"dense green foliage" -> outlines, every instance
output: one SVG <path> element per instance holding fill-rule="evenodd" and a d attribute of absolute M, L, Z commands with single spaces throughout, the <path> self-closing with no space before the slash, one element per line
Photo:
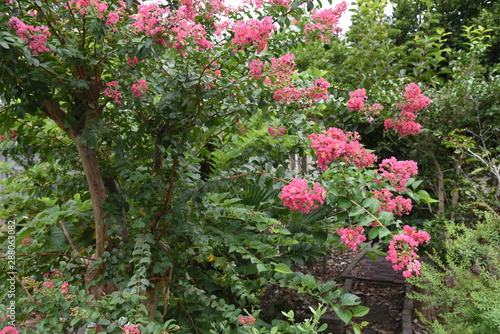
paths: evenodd
<path fill-rule="evenodd" d="M 500 216 L 492 211 L 478 212 L 478 216 L 484 216 L 474 227 L 467 227 L 463 224 L 445 224 L 445 231 L 446 239 L 443 244 L 445 257 L 442 261 L 437 255 L 430 258 L 435 261 L 435 266 L 426 263 L 421 276 L 409 279 L 410 283 L 417 287 L 425 289 L 425 293 L 414 293 L 413 298 L 426 302 L 428 307 L 434 307 L 439 308 L 439 318 L 432 325 L 432 333 L 492 333 L 500 331 L 500 282 L 497 270 L 500 265 Z"/>

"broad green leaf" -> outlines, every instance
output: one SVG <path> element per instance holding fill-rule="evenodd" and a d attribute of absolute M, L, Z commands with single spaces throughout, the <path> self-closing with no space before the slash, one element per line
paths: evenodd
<path fill-rule="evenodd" d="M 346 324 L 350 322 L 352 318 L 352 314 L 350 310 L 347 309 L 343 310 L 339 309 L 334 309 L 335 312 L 338 317 Z"/>
<path fill-rule="evenodd" d="M 290 267 L 283 263 L 277 263 L 279 264 L 274 264 L 274 269 L 276 272 L 283 273 L 290 273 L 294 272 L 290 269 Z"/>
<path fill-rule="evenodd" d="M 353 317 L 362 317 L 366 315 L 370 310 L 370 308 L 360 305 L 358 305 L 352 309 L 352 313 Z"/>
<path fill-rule="evenodd" d="M 341 305 L 357 305 L 361 302 L 360 301 L 359 297 L 353 294 L 347 293 L 346 293 L 342 295 L 340 301 Z"/>

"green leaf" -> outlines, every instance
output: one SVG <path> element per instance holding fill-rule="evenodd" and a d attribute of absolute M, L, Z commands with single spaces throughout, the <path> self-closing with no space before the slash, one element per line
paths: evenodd
<path fill-rule="evenodd" d="M 346 293 L 342 295 L 340 301 L 341 305 L 358 305 L 360 302 L 359 297 L 353 294 L 347 293 Z"/>
<path fill-rule="evenodd" d="M 368 209 L 372 212 L 374 213 L 377 212 L 380 207 L 380 202 L 378 199 L 371 197 L 365 199 L 362 204 L 363 206 L 364 207 Z"/>
<path fill-rule="evenodd" d="M 264 264 L 260 263 L 259 262 L 256 266 L 257 269 L 259 273 L 262 272 L 268 271 L 268 269 Z"/>
<path fill-rule="evenodd" d="M 283 263 L 278 263 L 280 264 L 274 264 L 274 269 L 276 272 L 283 273 L 290 273 L 294 272 L 290 269 L 290 267 Z"/>
<path fill-rule="evenodd" d="M 389 229 L 385 228 L 381 228 L 379 231 L 378 235 L 380 238 L 384 238 L 386 236 L 391 234 L 391 231 Z"/>
<path fill-rule="evenodd" d="M 314 5 L 313 1 L 307 1 L 307 11 L 311 12 L 314 8 Z"/>
<path fill-rule="evenodd" d="M 285 235 L 291 235 L 291 233 L 288 229 L 283 226 L 278 225 L 274 227 L 273 226 L 272 231 L 273 233 L 277 233 Z"/>
<path fill-rule="evenodd" d="M 439 201 L 432 198 L 431 198 L 427 191 L 423 190 L 421 190 L 417 193 L 422 200 L 427 203 L 435 203 Z"/>
<path fill-rule="evenodd" d="M 64 245 L 66 244 L 67 240 L 61 228 L 57 227 L 51 227 L 48 232 L 47 237 L 48 239 L 51 243 L 53 247 L 59 248 Z"/>
<path fill-rule="evenodd" d="M 352 206 L 352 204 L 349 199 L 343 197 L 338 200 L 338 206 L 343 209 L 344 209 L 348 208 Z"/>
<path fill-rule="evenodd" d="M 338 317 L 345 323 L 349 323 L 352 318 L 352 314 L 350 310 L 346 309 L 347 310 L 334 309 L 335 312 Z"/>
<path fill-rule="evenodd" d="M 361 226 L 365 226 L 376 220 L 376 218 L 375 218 L 370 215 L 366 214 L 365 214 L 363 215 L 362 215 L 358 222 L 358 225 Z"/>
<path fill-rule="evenodd" d="M 224 201 L 224 202 L 218 205 L 222 206 L 227 206 L 238 202 L 242 200 L 239 198 L 232 198 L 234 199 L 229 199 Z"/>
<path fill-rule="evenodd" d="M 368 236 L 369 239 L 372 240 L 378 236 L 379 235 L 379 231 L 383 228 L 380 226 L 375 226 L 369 231 Z"/>
<path fill-rule="evenodd" d="M 391 225 L 394 219 L 394 217 L 392 213 L 384 211 L 381 211 L 379 215 L 379 219 L 381 223 L 387 226 L 387 225 Z"/>
<path fill-rule="evenodd" d="M 353 317 L 362 317 L 366 315 L 370 310 L 370 308 L 360 305 L 358 305 L 352 309 L 352 313 Z"/>
<path fill-rule="evenodd" d="M 363 214 L 365 212 L 364 208 L 357 206 L 354 207 L 354 208 L 349 211 L 349 216 L 354 217 L 352 216 L 357 216 Z"/>

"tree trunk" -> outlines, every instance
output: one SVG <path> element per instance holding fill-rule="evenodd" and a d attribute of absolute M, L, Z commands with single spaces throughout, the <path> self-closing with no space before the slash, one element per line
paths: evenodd
<path fill-rule="evenodd" d="M 88 185 L 93 208 L 96 240 L 96 245 L 95 258 L 97 259 L 101 257 L 104 252 L 106 238 L 105 211 L 102 206 L 106 199 L 106 192 L 97 158 L 97 154 L 95 150 L 87 147 L 76 137 L 75 141 L 81 161 L 82 165 Z"/>

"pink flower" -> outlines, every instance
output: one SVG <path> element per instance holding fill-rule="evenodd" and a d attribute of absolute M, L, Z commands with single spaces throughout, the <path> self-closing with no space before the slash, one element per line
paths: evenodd
<path fill-rule="evenodd" d="M 315 82 L 313 87 L 309 87 L 306 91 L 305 94 L 310 98 L 318 100 L 321 99 L 326 100 L 328 97 L 328 88 L 330 87 L 330 83 L 323 78 L 318 78 Z"/>
<path fill-rule="evenodd" d="M 349 227 L 345 228 L 341 228 L 338 232 L 338 233 L 340 237 L 340 241 L 347 246 L 350 250 L 355 251 L 357 251 L 357 246 L 366 240 L 366 238 L 363 233 L 364 233 L 364 231 L 363 227 L 359 226 L 355 228 Z"/>
<path fill-rule="evenodd" d="M 421 132 L 421 124 L 414 122 L 417 116 L 414 114 L 430 104 L 430 99 L 421 93 L 420 87 L 414 83 L 410 83 L 405 91 L 404 101 L 396 105 L 401 109 L 401 111 L 398 117 L 386 119 L 384 125 L 386 130 L 395 129 L 399 135 L 415 135 Z"/>
<path fill-rule="evenodd" d="M 64 281 L 62 285 L 61 286 L 61 290 L 63 294 L 65 294 L 69 292 L 68 285 L 69 287 L 69 283 L 65 281 Z"/>
<path fill-rule="evenodd" d="M 385 120 L 384 123 L 385 130 L 395 129 L 400 136 L 409 135 L 415 135 L 421 132 L 421 124 L 415 122 L 411 120 L 411 118 L 409 114 L 400 113 L 400 117 L 395 119 L 390 118 Z"/>
<path fill-rule="evenodd" d="M 20 333 L 16 328 L 11 326 L 8 326 L 4 328 L 0 331 L 0 334 L 18 334 Z"/>
<path fill-rule="evenodd" d="M 111 98 L 115 100 L 115 103 L 120 104 L 121 104 L 120 98 L 122 97 L 122 94 L 116 87 L 119 85 L 117 81 L 107 82 L 106 85 L 107 87 L 103 92 L 104 95 Z"/>
<path fill-rule="evenodd" d="M 27 246 L 31 245 L 31 239 L 29 238 L 25 238 L 20 242 L 24 245 L 29 245 Z"/>
<path fill-rule="evenodd" d="M 167 8 L 160 7 L 156 2 L 151 4 L 142 4 L 138 5 L 137 10 L 137 14 L 132 15 L 131 17 L 134 21 L 131 26 L 137 34 L 138 33 L 142 32 L 147 36 L 161 36 L 166 33 L 167 30 L 169 30 L 168 23 L 165 19 L 166 15 L 171 11 Z"/>
<path fill-rule="evenodd" d="M 404 213 L 409 214 L 412 209 L 411 199 L 406 199 L 401 196 L 396 196 L 394 199 L 392 194 L 388 188 L 384 188 L 380 191 L 373 191 L 373 197 L 381 200 L 381 205 L 378 211 L 379 212 L 383 211 L 390 212 L 401 217 Z"/>
<path fill-rule="evenodd" d="M 112 12 L 107 15 L 107 19 L 105 26 L 108 27 L 112 25 L 115 25 L 119 20 L 119 14 L 115 12 Z"/>
<path fill-rule="evenodd" d="M 123 329 L 124 329 L 124 332 L 121 334 L 140 334 L 140 330 L 139 329 L 135 327 L 130 325 L 126 325 Z"/>
<path fill-rule="evenodd" d="M 292 210 L 299 211 L 307 214 L 312 210 L 318 208 L 319 204 L 323 204 L 326 196 L 326 191 L 317 183 L 314 184 L 313 189 L 309 189 L 308 181 L 300 178 L 296 178 L 290 182 L 290 184 L 282 188 L 282 193 L 280 197 L 284 201 L 284 206 L 288 207 Z"/>
<path fill-rule="evenodd" d="M 276 100 L 283 103 L 293 103 L 301 100 L 304 91 L 303 90 L 299 88 L 289 87 L 284 87 L 286 88 L 279 89 L 274 92 L 273 97 Z"/>
<path fill-rule="evenodd" d="M 422 94 L 419 86 L 414 83 L 410 83 L 405 90 L 404 102 L 399 104 L 398 105 L 400 109 L 405 112 L 410 113 L 415 113 L 421 110 L 430 104 L 430 98 Z"/>
<path fill-rule="evenodd" d="M 429 241 L 430 237 L 428 233 L 424 231 L 416 231 L 415 228 L 405 225 L 402 234 L 395 235 L 389 244 L 389 248 L 386 259 L 392 263 L 393 263 L 393 269 L 397 271 L 407 268 L 403 272 L 404 277 L 420 276 L 420 268 L 421 264 L 418 260 L 419 256 L 416 252 L 419 245 Z"/>
<path fill-rule="evenodd" d="M 48 26 L 39 26 L 37 27 L 29 25 L 24 24 L 21 20 L 16 17 L 12 17 L 9 21 L 10 26 L 15 30 L 17 34 L 23 41 L 28 42 L 28 46 L 32 51 L 33 54 L 36 55 L 42 52 L 47 52 L 51 51 L 46 47 L 46 41 L 51 35 Z"/>
<path fill-rule="evenodd" d="M 410 177 L 418 175 L 418 166 L 416 162 L 411 160 L 405 161 L 398 161 L 394 156 L 389 159 L 384 159 L 379 166 L 378 174 L 384 179 L 388 181 L 397 191 L 404 191 L 406 190 L 405 186 Z"/>
<path fill-rule="evenodd" d="M 147 82 L 144 80 L 139 80 L 134 84 L 132 85 L 131 89 L 133 93 L 133 95 L 137 98 L 139 98 L 143 96 L 143 94 L 148 88 Z"/>
<path fill-rule="evenodd" d="M 55 287 L 54 283 L 50 282 L 51 281 L 47 281 L 42 283 L 45 288 L 53 288 Z"/>
<path fill-rule="evenodd" d="M 103 18 L 103 12 L 107 10 L 108 8 L 106 2 L 101 2 L 98 0 L 70 0 L 68 5 L 71 9 L 76 11 L 81 15 L 86 15 L 89 11 L 93 10 L 97 11 L 98 16 L 99 18 Z"/>
<path fill-rule="evenodd" d="M 138 60 L 136 56 L 133 57 L 135 58 L 128 58 L 127 61 L 128 65 L 132 67 L 133 67 L 138 64 Z"/>
<path fill-rule="evenodd" d="M 280 127 L 268 127 L 268 133 L 273 137 L 277 136 L 281 136 L 285 134 L 286 132 L 286 128 L 282 126 L 278 126 Z"/>
<path fill-rule="evenodd" d="M 286 128 L 282 126 L 281 125 L 278 129 L 278 136 L 284 135 L 286 132 Z"/>
<path fill-rule="evenodd" d="M 250 64 L 250 74 L 251 74 L 257 79 L 261 78 L 263 76 L 261 75 L 263 68 L 264 64 L 261 60 L 257 59 L 254 59 Z"/>
<path fill-rule="evenodd" d="M 350 99 L 348 100 L 347 107 L 349 111 L 360 111 L 364 108 L 365 104 L 367 98 L 365 89 L 359 89 L 355 91 L 350 93 Z"/>
<path fill-rule="evenodd" d="M 62 276 L 62 273 L 56 269 L 55 268 L 52 272 L 44 273 L 43 276 L 48 277 L 54 276 L 58 276 L 58 275 Z"/>
<path fill-rule="evenodd" d="M 344 1 L 333 8 L 330 8 L 322 10 L 312 10 L 312 22 L 305 25 L 304 31 L 304 35 L 314 36 L 318 36 L 320 40 L 326 42 L 326 43 L 330 42 L 330 38 L 339 35 L 342 29 L 339 26 L 339 20 L 341 16 L 345 11 L 347 7 L 347 3 Z"/>
<path fill-rule="evenodd" d="M 291 8 L 290 7 L 290 1 L 292 0 L 269 0 L 269 4 L 272 6 L 277 6 L 275 7 L 281 6 L 285 7 L 287 9 Z"/>
<path fill-rule="evenodd" d="M 380 104 L 376 103 L 369 107 L 367 113 L 372 115 L 376 115 L 380 114 L 380 112 L 383 108 L 384 107 Z"/>
<path fill-rule="evenodd" d="M 243 48 L 246 46 L 252 46 L 256 47 L 259 53 L 267 47 L 271 32 L 277 28 L 274 25 L 271 17 L 266 16 L 261 21 L 253 19 L 242 21 L 244 20 L 236 21 L 233 27 L 234 37 L 232 44 L 239 48 Z"/>
<path fill-rule="evenodd" d="M 349 132 L 345 133 L 340 129 L 336 128 L 331 128 L 319 135 L 314 133 L 308 136 L 311 141 L 311 147 L 316 150 L 316 154 L 318 166 L 325 170 L 326 170 L 331 162 L 344 161 L 350 162 L 354 164 L 359 168 L 372 166 L 376 160 L 376 156 L 362 147 L 358 140 L 359 136 L 357 132 L 353 133 Z"/>
<path fill-rule="evenodd" d="M 238 323 L 241 325 L 246 325 L 250 326 L 254 324 L 256 320 L 252 315 L 245 317 L 243 316 L 238 319 Z"/>

